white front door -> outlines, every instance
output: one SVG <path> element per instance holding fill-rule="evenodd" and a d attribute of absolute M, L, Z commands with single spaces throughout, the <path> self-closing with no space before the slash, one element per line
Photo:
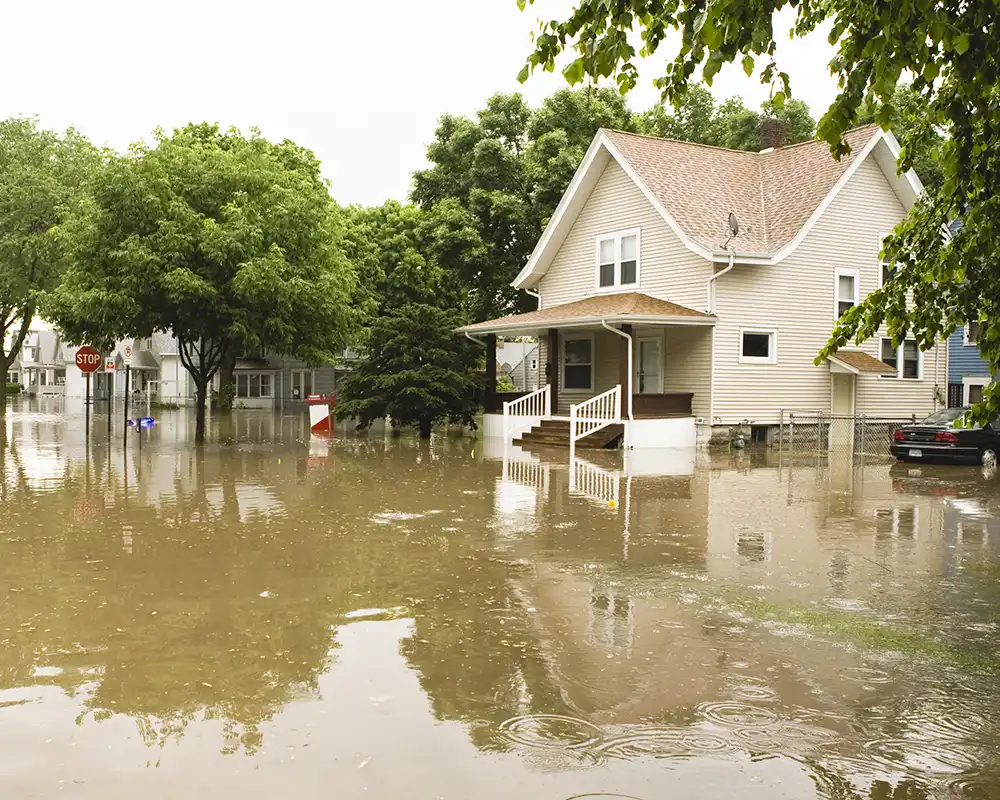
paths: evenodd
<path fill-rule="evenodd" d="M 637 394 L 662 394 L 662 340 L 658 337 L 637 339 L 637 351 L 635 368 L 636 372 L 634 389 Z"/>

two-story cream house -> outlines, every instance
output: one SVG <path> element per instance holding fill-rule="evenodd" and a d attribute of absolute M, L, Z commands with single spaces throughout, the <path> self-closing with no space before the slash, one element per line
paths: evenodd
<path fill-rule="evenodd" d="M 845 134 L 852 153 L 837 162 L 824 142 L 815 141 L 752 153 L 605 130 L 599 131 L 531 256 L 513 285 L 538 297 L 538 311 L 472 324 L 460 330 L 470 336 L 539 336 L 542 372 L 536 397 L 516 400 L 508 409 L 506 427 L 498 404 L 488 404 L 485 434 L 515 435 L 546 418 L 553 431 L 575 404 L 579 437 L 603 420 L 610 432 L 623 431 L 626 447 L 685 446 L 721 437 L 745 419 L 758 426 L 778 426 L 782 409 L 838 415 L 921 416 L 937 409 L 947 378 L 947 350 L 943 345 L 921 353 L 914 340 L 896 348 L 882 335 L 817 365 L 813 362 L 841 314 L 879 286 L 888 272 L 880 260 L 881 238 L 901 220 L 923 190 L 915 173 L 897 173 L 898 144 L 891 133 L 868 125 Z"/>

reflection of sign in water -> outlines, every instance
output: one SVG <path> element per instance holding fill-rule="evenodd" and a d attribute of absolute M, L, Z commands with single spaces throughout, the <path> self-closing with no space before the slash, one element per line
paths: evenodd
<path fill-rule="evenodd" d="M 92 520 L 99 516 L 100 510 L 97 500 L 90 496 L 84 496 L 77 499 L 74 504 L 74 518 L 80 522 Z"/>

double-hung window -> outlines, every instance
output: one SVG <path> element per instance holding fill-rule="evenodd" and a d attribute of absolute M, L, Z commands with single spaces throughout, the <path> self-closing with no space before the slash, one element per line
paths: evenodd
<path fill-rule="evenodd" d="M 891 262 L 882 258 L 882 252 L 884 239 L 890 234 L 882 231 L 879 235 L 879 258 L 878 262 L 880 277 L 880 286 L 885 286 L 891 279 L 895 271 L 895 265 Z"/>
<path fill-rule="evenodd" d="M 839 319 L 845 312 L 859 303 L 859 270 L 853 269 L 837 268 L 835 275 L 835 319 Z"/>
<path fill-rule="evenodd" d="M 597 240 L 597 286 L 601 289 L 634 288 L 638 286 L 640 263 L 640 229 L 631 229 L 625 231 L 599 236 Z"/>
<path fill-rule="evenodd" d="M 579 338 L 567 338 L 563 338 L 563 388 L 569 390 L 577 389 L 591 391 L 593 390 L 593 361 L 594 341 L 593 337 Z"/>
<path fill-rule="evenodd" d="M 981 321 L 971 321 L 965 326 L 964 337 L 964 345 L 978 345 L 978 340 L 980 335 L 981 325 Z"/>
<path fill-rule="evenodd" d="M 922 360 L 920 350 L 915 340 L 906 340 L 897 348 L 893 347 L 891 338 L 882 338 L 880 345 L 880 357 L 882 361 L 897 371 L 896 377 L 900 378 L 917 379 L 921 377 Z"/>
<path fill-rule="evenodd" d="M 236 374 L 236 397 L 241 398 L 271 398 L 273 394 L 273 382 L 271 373 L 241 373 Z"/>

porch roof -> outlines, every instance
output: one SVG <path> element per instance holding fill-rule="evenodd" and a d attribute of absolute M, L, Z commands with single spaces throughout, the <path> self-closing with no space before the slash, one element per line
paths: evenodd
<path fill-rule="evenodd" d="M 599 325 L 603 322 L 651 325 L 715 325 L 716 316 L 636 292 L 627 292 L 591 296 L 581 300 L 522 314 L 509 316 L 459 327 L 455 332 L 462 333 L 498 334 L 544 330 L 550 328 L 578 327 Z"/>
<path fill-rule="evenodd" d="M 855 374 L 896 375 L 898 371 L 884 362 L 867 353 L 857 350 L 840 350 L 828 357 L 829 362 L 845 371 Z"/>

